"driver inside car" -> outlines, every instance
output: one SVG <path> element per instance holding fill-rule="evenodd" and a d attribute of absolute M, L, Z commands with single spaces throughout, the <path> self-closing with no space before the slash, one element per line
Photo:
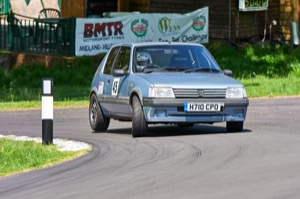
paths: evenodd
<path fill-rule="evenodd" d="M 143 52 L 137 52 L 137 64 L 136 66 L 137 72 L 142 72 L 145 67 L 152 66 L 152 59 L 150 53 L 142 51 Z"/>

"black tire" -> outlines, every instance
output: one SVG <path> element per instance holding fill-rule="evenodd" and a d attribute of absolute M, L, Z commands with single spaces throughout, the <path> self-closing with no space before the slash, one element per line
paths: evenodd
<path fill-rule="evenodd" d="M 93 93 L 90 99 L 89 110 L 89 119 L 91 128 L 96 132 L 99 132 L 107 130 L 108 127 L 111 119 L 103 115 L 101 108 L 98 102 L 97 98 L 98 97 L 94 94 Z"/>
<path fill-rule="evenodd" d="M 180 128 L 184 128 L 193 127 L 194 125 L 194 123 L 179 123 L 176 125 Z"/>
<path fill-rule="evenodd" d="M 148 126 L 146 121 L 144 115 L 140 101 L 138 97 L 137 96 L 133 96 L 132 103 L 132 109 L 133 113 L 132 118 L 132 136 L 135 137 L 146 136 L 147 134 Z"/>
<path fill-rule="evenodd" d="M 243 126 L 244 122 L 227 122 L 226 124 L 226 128 L 227 132 L 239 132 L 243 131 Z"/>

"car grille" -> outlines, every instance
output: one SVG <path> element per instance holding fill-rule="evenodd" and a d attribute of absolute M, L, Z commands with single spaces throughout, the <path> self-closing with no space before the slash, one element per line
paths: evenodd
<path fill-rule="evenodd" d="M 174 93 L 176 98 L 226 98 L 226 89 L 173 89 Z"/>

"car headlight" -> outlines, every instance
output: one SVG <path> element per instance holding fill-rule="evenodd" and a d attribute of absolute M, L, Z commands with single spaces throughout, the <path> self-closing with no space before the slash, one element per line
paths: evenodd
<path fill-rule="evenodd" d="M 150 87 L 148 93 L 148 97 L 153 98 L 175 98 L 175 96 L 173 92 L 172 88 L 162 87 Z"/>
<path fill-rule="evenodd" d="M 243 98 L 247 97 L 245 88 L 236 88 L 232 87 L 234 88 L 227 88 L 226 97 L 227 98 Z"/>

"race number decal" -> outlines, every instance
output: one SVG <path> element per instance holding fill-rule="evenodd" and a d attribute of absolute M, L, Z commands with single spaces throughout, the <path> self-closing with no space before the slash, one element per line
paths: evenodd
<path fill-rule="evenodd" d="M 112 91 L 112 96 L 116 96 L 118 93 L 119 84 L 120 78 L 116 78 L 113 80 Z"/>

